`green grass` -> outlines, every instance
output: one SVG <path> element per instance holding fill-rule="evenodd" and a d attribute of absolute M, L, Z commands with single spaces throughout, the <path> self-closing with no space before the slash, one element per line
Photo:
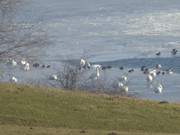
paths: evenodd
<path fill-rule="evenodd" d="M 169 135 L 172 133 L 180 134 L 180 104 L 158 104 L 157 102 L 140 100 L 129 98 L 115 97 L 99 94 L 97 95 L 79 91 L 73 92 L 47 88 L 34 87 L 22 85 L 4 84 L 0 84 L 0 135 L 9 134 L 17 135 L 32 134 L 44 135 L 48 134 L 54 135 L 58 134 L 67 135 L 71 135 L 83 134 L 79 131 L 83 129 L 87 131 L 86 135 L 102 135 L 107 135 L 109 132 L 114 131 L 121 135 L 121 134 L 128 135 L 139 135 L 141 133 L 147 135 L 158 133 L 157 135 Z M 30 127 L 34 127 L 31 130 Z"/>
<path fill-rule="evenodd" d="M 99 130 L 94 130 L 90 129 L 86 130 L 77 129 L 59 128 L 54 128 L 36 127 L 18 126 L 7 125 L 4 125 L 0 126 L 0 135 L 114 135 L 109 133 L 116 133 L 118 135 L 180 135 L 178 134 L 155 133 L 150 133 L 140 132 L 142 133 L 132 132 L 113 131 Z M 85 133 L 82 133 L 82 131 L 85 131 Z"/>

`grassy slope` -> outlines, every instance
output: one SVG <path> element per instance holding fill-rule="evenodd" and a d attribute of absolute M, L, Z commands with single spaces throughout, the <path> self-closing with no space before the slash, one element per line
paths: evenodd
<path fill-rule="evenodd" d="M 27 127 L 36 127 L 33 134 L 39 134 L 40 131 L 51 134 L 55 135 L 57 133 L 65 135 L 70 134 L 74 131 L 73 135 L 76 135 L 75 129 L 78 129 L 78 134 L 80 129 L 85 129 L 89 130 L 88 135 L 97 133 L 98 135 L 107 133 L 105 132 L 114 130 L 123 132 L 124 131 L 133 133 L 136 132 L 150 132 L 175 133 L 180 134 L 180 105 L 174 104 L 159 104 L 155 102 L 145 101 L 126 98 L 112 97 L 105 95 L 96 95 L 80 92 L 65 92 L 65 91 L 40 88 L 35 88 L 27 86 L 19 86 L 7 84 L 0 84 L 0 128 L 5 130 L 0 130 L 0 134 L 10 134 L 7 129 L 12 129 L 13 133 L 15 133 L 22 135 L 18 132 L 25 132 L 21 134 L 25 134 L 30 129 Z M 58 133 L 61 131 L 62 133 Z"/>

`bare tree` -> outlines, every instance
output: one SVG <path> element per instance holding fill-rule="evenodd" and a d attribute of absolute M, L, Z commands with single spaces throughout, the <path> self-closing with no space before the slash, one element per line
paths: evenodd
<path fill-rule="evenodd" d="M 0 13 L 1 23 L 5 23 L 5 21 L 10 21 L 12 19 L 13 15 L 15 15 L 16 12 L 18 8 L 18 4 L 19 6 L 22 1 L 23 0 L 0 0 Z"/>
<path fill-rule="evenodd" d="M 0 24 L 0 58 L 17 57 L 22 56 L 26 56 L 30 55 L 35 54 L 43 47 L 49 43 L 48 41 L 47 34 L 40 26 L 41 25 L 37 25 L 25 23 L 19 23 L 17 24 L 11 21 L 8 20 L 11 20 L 13 17 L 12 13 L 14 15 L 17 10 L 17 9 L 22 1 L 23 0 L 0 0 L 0 20 L 2 21 Z"/>
<path fill-rule="evenodd" d="M 0 29 L 0 58 L 12 57 L 16 57 L 26 55 L 34 53 L 32 52 L 37 53 L 34 51 L 37 51 L 48 43 L 48 40 L 46 32 L 35 26 L 32 26 L 26 29 L 21 26 L 19 26 L 9 25 L 9 27 L 5 26 L 1 26 Z"/>

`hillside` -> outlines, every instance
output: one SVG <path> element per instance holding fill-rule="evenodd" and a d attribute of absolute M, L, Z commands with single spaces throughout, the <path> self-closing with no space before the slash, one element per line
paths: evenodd
<path fill-rule="evenodd" d="M 54 135 L 59 134 L 66 135 L 74 135 L 78 134 L 93 135 L 97 134 L 100 135 L 107 135 L 112 132 L 125 135 L 137 135 L 141 134 L 146 135 L 154 134 L 161 135 L 180 134 L 180 104 L 159 104 L 158 102 L 139 100 L 131 98 L 114 97 L 101 94 L 97 94 L 97 95 L 89 93 L 77 91 L 65 91 L 56 89 L 10 84 L 0 84 L 0 135 L 8 134 L 19 135 L 29 134 Z"/>

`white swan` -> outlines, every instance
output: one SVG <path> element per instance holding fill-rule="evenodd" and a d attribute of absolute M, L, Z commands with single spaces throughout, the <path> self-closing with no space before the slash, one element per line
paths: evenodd
<path fill-rule="evenodd" d="M 14 67 L 17 66 L 17 62 L 13 59 L 8 62 Z"/>
<path fill-rule="evenodd" d="M 163 88 L 162 84 L 158 84 L 157 87 L 154 88 L 154 92 L 157 93 L 162 93 L 163 89 Z"/>
<path fill-rule="evenodd" d="M 10 80 L 12 83 L 17 83 L 18 81 L 18 79 L 17 78 L 13 76 Z"/>
<path fill-rule="evenodd" d="M 30 69 L 30 64 L 28 63 L 27 62 L 24 66 L 24 70 L 27 71 L 31 70 Z"/>
<path fill-rule="evenodd" d="M 151 74 L 148 74 L 146 79 L 148 82 L 152 82 L 154 78 L 153 77 Z"/>
<path fill-rule="evenodd" d="M 58 76 L 55 74 L 52 75 L 48 78 L 51 80 L 58 80 Z"/>
<path fill-rule="evenodd" d="M 157 71 L 155 69 L 151 71 L 149 71 L 149 75 L 153 75 L 152 76 L 154 79 L 157 75 Z"/>
<path fill-rule="evenodd" d="M 80 59 L 80 65 L 81 69 L 83 66 L 84 68 L 86 64 L 86 60 L 84 59 Z"/>
<path fill-rule="evenodd" d="M 128 77 L 124 75 L 123 76 L 122 75 L 120 79 L 119 77 L 119 81 L 125 83 L 128 81 Z"/>
<path fill-rule="evenodd" d="M 128 86 L 123 86 L 121 89 L 123 92 L 128 93 L 129 89 Z"/>
<path fill-rule="evenodd" d="M 100 76 L 100 69 L 98 68 L 97 67 L 95 72 L 91 74 L 89 78 L 94 80 L 98 80 Z"/>
<path fill-rule="evenodd" d="M 19 62 L 23 65 L 24 65 L 28 62 L 24 59 L 23 59 Z"/>

